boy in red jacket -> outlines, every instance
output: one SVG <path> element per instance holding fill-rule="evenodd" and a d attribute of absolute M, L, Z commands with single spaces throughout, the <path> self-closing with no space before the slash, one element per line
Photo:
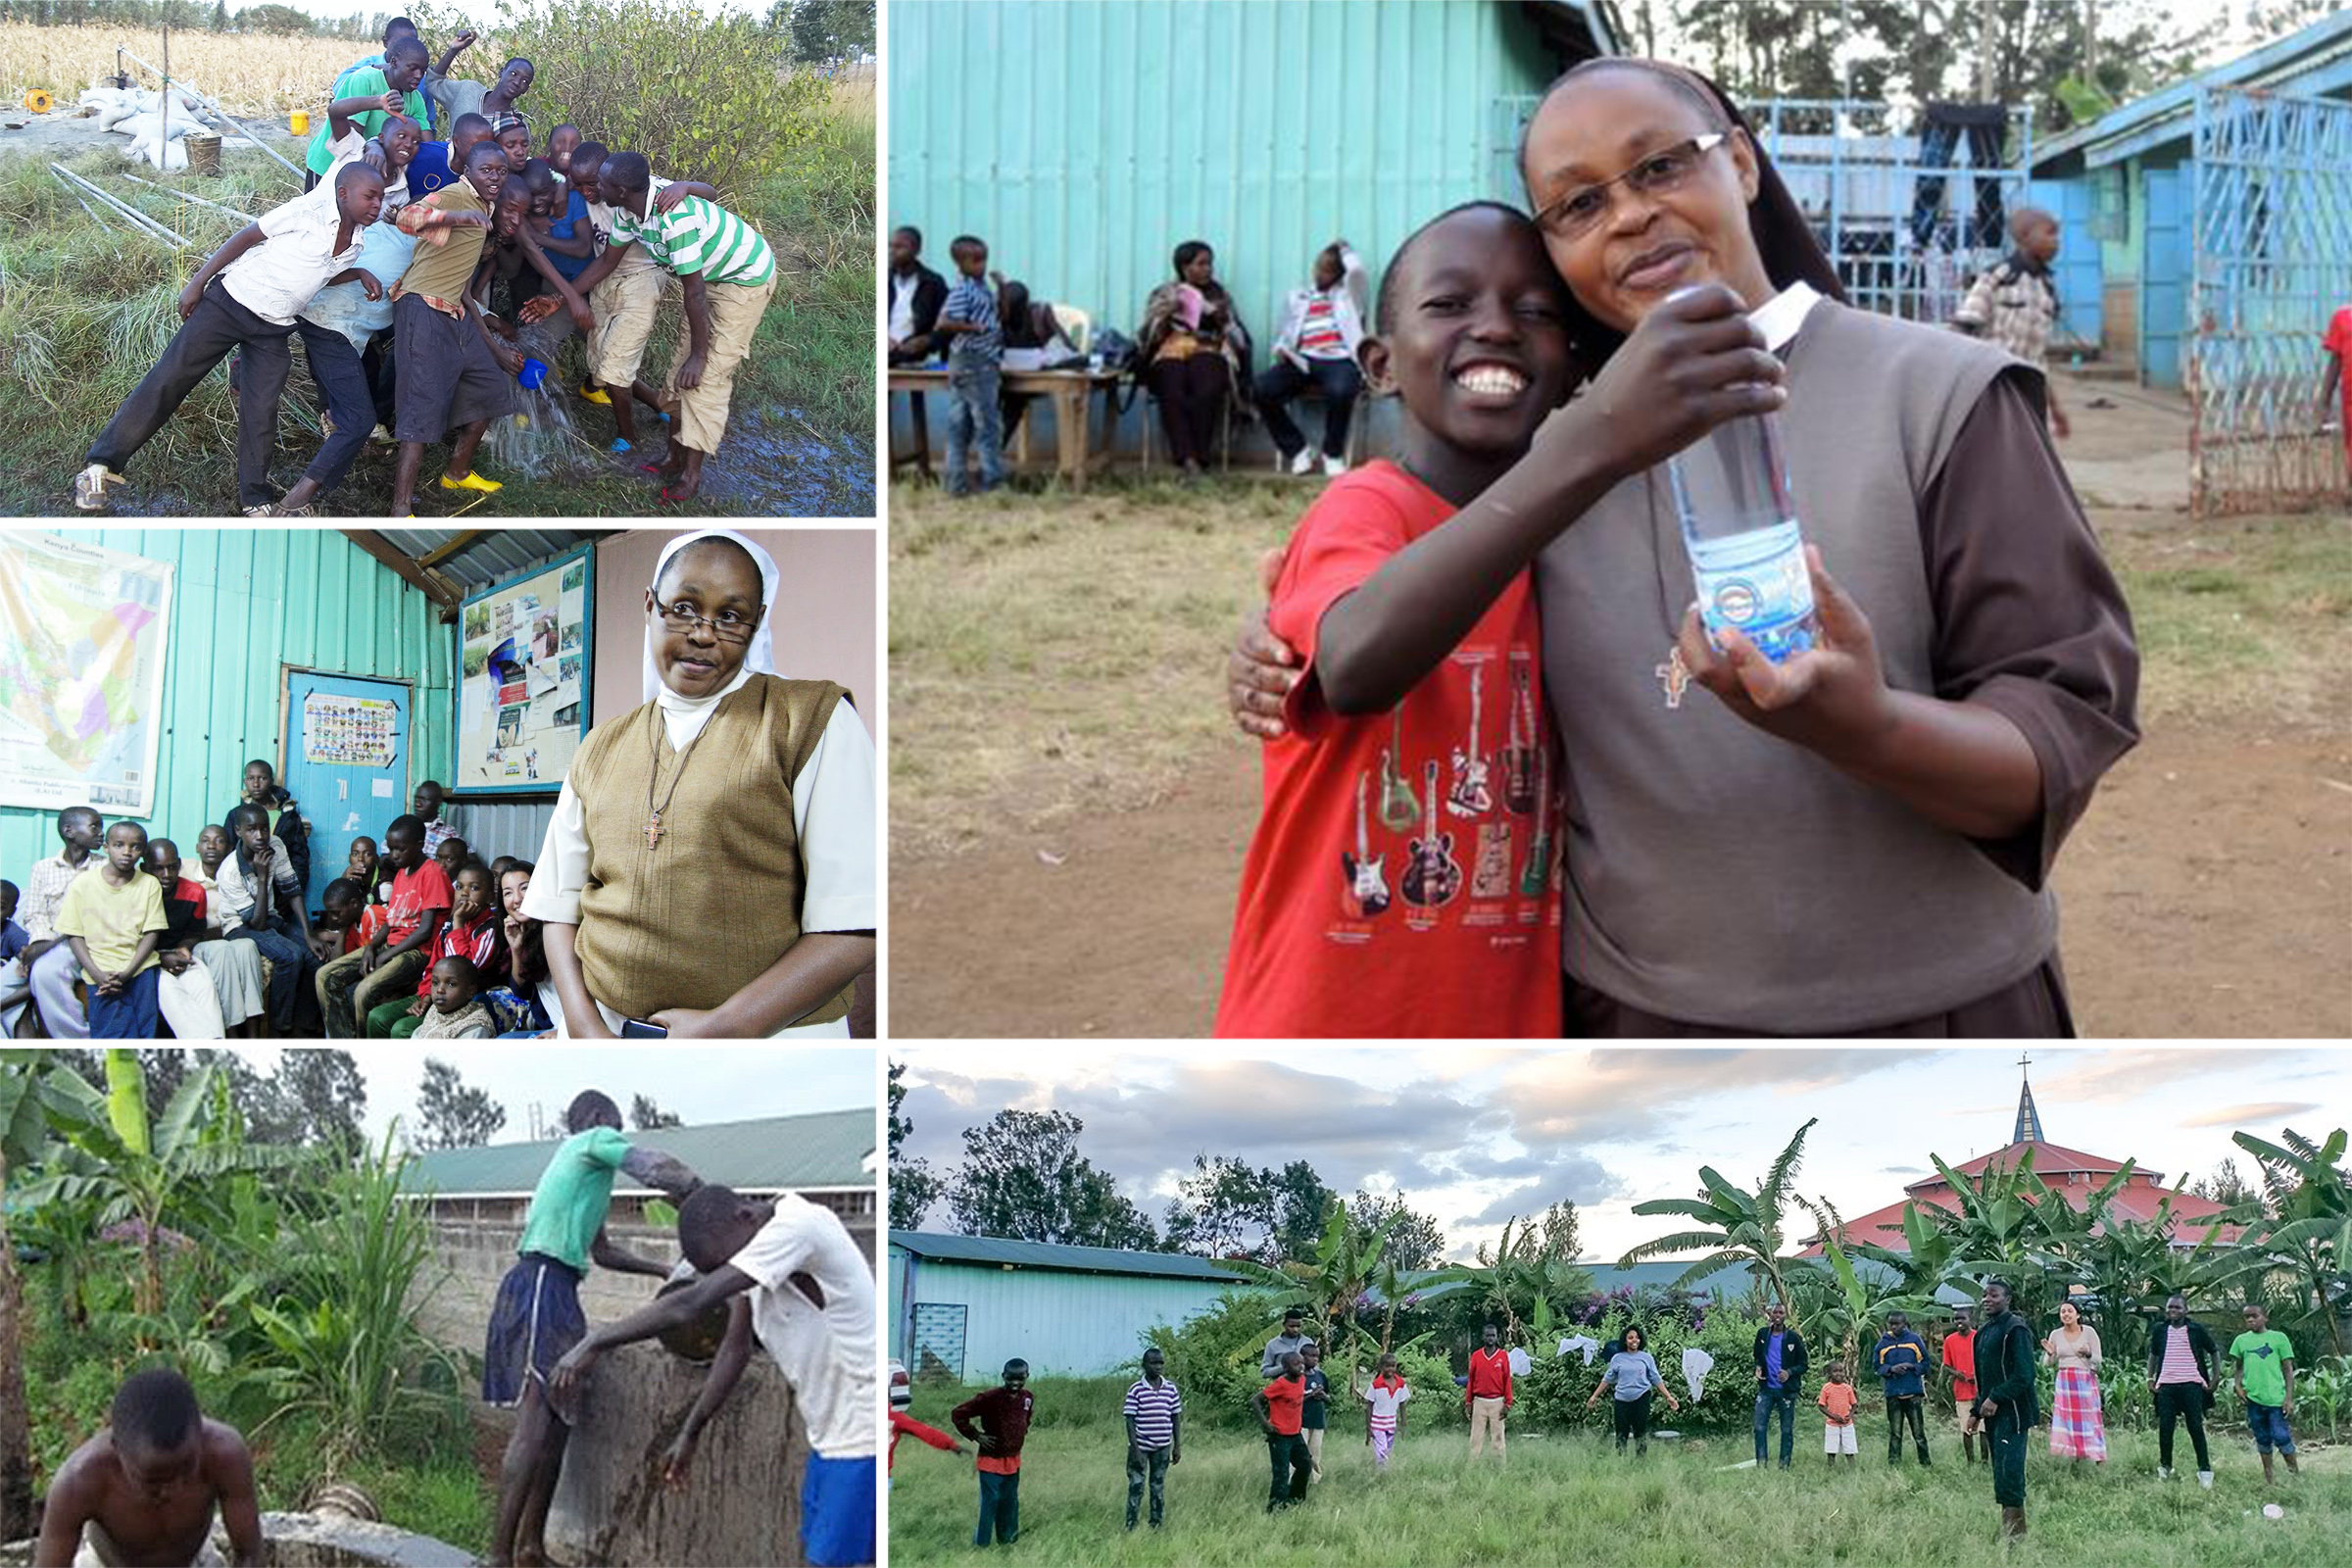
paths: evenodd
<path fill-rule="evenodd" d="M 957 1405 L 951 1414 L 952 1423 L 963 1437 L 973 1440 L 979 1450 L 976 1466 L 980 1487 L 980 1510 L 974 1543 L 977 1547 L 991 1544 L 992 1526 L 998 1542 L 1009 1546 L 1018 1537 L 1018 1489 L 1021 1451 L 1033 1414 L 1034 1396 L 1025 1389 L 1030 1370 L 1024 1359 L 1014 1358 L 1004 1363 L 1003 1384 Z"/>

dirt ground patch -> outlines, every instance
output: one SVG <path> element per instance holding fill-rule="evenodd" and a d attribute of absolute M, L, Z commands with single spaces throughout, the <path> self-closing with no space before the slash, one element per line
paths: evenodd
<path fill-rule="evenodd" d="M 1257 815 L 1256 753 L 1224 724 L 1217 675 L 1236 616 L 1256 595 L 1249 564 L 1303 503 L 1302 489 L 1234 484 L 1188 498 L 1142 489 L 1073 500 L 998 499 L 962 513 L 904 490 L 893 501 L 892 1032 L 897 1036 L 1194 1036 L 1211 1026 L 1242 857 Z M 2130 594 L 2143 646 L 2142 744 L 2111 773 L 2058 863 L 2063 951 L 2081 1031 L 2091 1037 L 2352 1036 L 2352 708 L 2331 657 L 2352 629 L 2352 517 L 2320 516 L 2193 521 L 2184 513 L 2186 410 L 2178 399 L 2130 387 L 2076 382 L 2061 389 L 2077 426 L 2063 456 Z"/>

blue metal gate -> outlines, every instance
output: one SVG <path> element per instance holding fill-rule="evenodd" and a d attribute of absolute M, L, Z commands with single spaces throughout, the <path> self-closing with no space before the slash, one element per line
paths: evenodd
<path fill-rule="evenodd" d="M 2190 242 L 2190 219 L 2186 210 L 2187 171 L 2178 166 L 2142 171 L 2144 209 L 2143 255 L 2139 295 L 2139 362 L 2142 378 L 2148 384 L 2177 388 L 2182 384 L 2182 336 L 2187 324 Z"/>
<path fill-rule="evenodd" d="M 2191 404 L 2191 501 L 2199 515 L 2340 504 L 2347 490 L 2340 440 L 2320 433 L 2314 406 L 2322 359 L 2318 345 L 2332 313 L 2352 302 L 2352 104 L 2311 97 L 2211 88 L 2199 90 L 2194 112 L 2193 332 L 2188 382 Z"/>

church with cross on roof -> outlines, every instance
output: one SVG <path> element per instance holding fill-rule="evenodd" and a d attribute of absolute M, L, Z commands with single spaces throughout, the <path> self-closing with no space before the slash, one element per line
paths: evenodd
<path fill-rule="evenodd" d="M 2059 1197 L 2078 1209 L 2128 1162 L 2048 1142 L 2026 1070 L 2032 1058 L 2021 1056 L 2021 1090 L 2010 1142 L 2002 1148 L 1952 1167 L 1959 1174 L 1974 1178 L 1988 1170 L 2011 1168 L 2031 1151 L 2034 1172 Z M 2194 1246 L 2227 1204 L 2162 1185 L 2164 1173 L 2135 1163 L 2130 1179 L 2110 1198 L 2110 1212 L 2122 1219 L 2153 1221 L 2168 1200 L 2175 1246 Z M 1903 1199 L 1846 1220 L 1837 1236 L 1842 1246 L 1877 1245 L 1898 1252 L 1909 1250 L 1903 1228 L 1904 1208 L 1911 1203 L 1956 1213 L 1960 1205 L 1939 1170 L 1906 1186 Z M 1824 1255 L 1823 1237 L 1813 1236 L 1800 1256 Z M 2224 1245 L 2236 1242 L 2242 1227 L 2224 1226 L 2217 1240 Z"/>

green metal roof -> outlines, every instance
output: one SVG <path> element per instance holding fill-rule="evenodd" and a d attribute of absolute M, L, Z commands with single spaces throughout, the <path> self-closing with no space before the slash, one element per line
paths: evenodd
<path fill-rule="evenodd" d="M 1209 1260 L 1182 1254 L 1059 1245 L 988 1237 L 893 1230 L 889 1234 L 890 1247 L 931 1261 L 962 1262 L 986 1266 L 1188 1279 L 1224 1284 L 1247 1284 L 1242 1277 Z"/>
<path fill-rule="evenodd" d="M 662 1129 L 628 1136 L 679 1159 L 706 1181 L 756 1192 L 872 1188 L 875 1179 L 868 1163 L 876 1148 L 874 1112 L 866 1108 Z M 417 1156 L 403 1172 L 403 1191 L 446 1197 L 525 1197 L 531 1195 L 560 1140 L 434 1151 Z M 643 1192 L 624 1174 L 614 1186 L 618 1193 Z"/>

